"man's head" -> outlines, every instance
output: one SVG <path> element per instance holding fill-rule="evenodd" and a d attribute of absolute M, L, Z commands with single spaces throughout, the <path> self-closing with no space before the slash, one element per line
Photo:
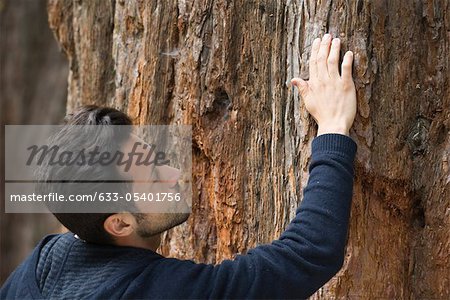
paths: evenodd
<path fill-rule="evenodd" d="M 154 248 L 155 238 L 159 240 L 159 234 L 186 221 L 189 215 L 188 213 L 140 213 L 130 212 L 118 208 L 116 213 L 54 213 L 58 220 L 67 228 L 81 238 L 89 242 L 101 244 L 111 244 Z M 80 147 L 80 138 L 68 138 L 79 134 L 71 131 L 76 129 L 77 125 L 97 125 L 110 130 L 109 134 L 104 134 L 99 138 L 95 137 L 95 142 L 88 145 L 81 145 L 85 148 L 90 149 L 95 145 L 101 151 L 110 151 L 117 148 L 126 155 L 135 149 L 145 155 L 151 150 L 145 142 L 128 130 L 118 132 L 117 128 L 130 128 L 130 126 L 110 126 L 114 125 L 132 125 L 130 118 L 125 114 L 113 108 L 91 106 L 82 107 L 66 117 L 65 124 L 56 136 L 54 141 L 61 147 L 60 151 L 76 149 Z M 70 180 L 76 181 L 88 178 L 95 178 L 94 182 L 83 184 L 83 192 L 90 193 L 116 193 L 123 195 L 136 191 L 140 185 L 136 183 L 143 178 L 149 179 L 149 187 L 152 181 L 164 182 L 159 185 L 169 189 L 177 190 L 180 171 L 167 165 L 154 165 L 150 166 L 133 164 L 126 170 L 120 166 L 114 165 L 105 167 L 99 164 L 86 165 L 73 167 L 69 170 Z M 54 192 L 54 186 L 46 183 L 49 178 L 58 178 L 61 168 L 54 168 L 49 165 L 44 165 L 38 172 L 39 179 L 38 192 L 43 193 Z M 112 186 L 106 184 L 111 176 L 122 179 Z M 62 184 L 58 187 L 64 189 L 63 193 L 69 194 L 76 191 L 70 191 L 70 185 Z"/>

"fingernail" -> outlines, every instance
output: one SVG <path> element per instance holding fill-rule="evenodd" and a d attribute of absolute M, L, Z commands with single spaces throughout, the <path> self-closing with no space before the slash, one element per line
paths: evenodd
<path fill-rule="evenodd" d="M 340 39 L 338 38 L 334 38 L 332 41 L 332 43 L 339 43 L 340 41 Z"/>
<path fill-rule="evenodd" d="M 331 35 L 327 33 L 327 34 L 324 35 L 324 40 L 329 40 L 331 37 Z"/>

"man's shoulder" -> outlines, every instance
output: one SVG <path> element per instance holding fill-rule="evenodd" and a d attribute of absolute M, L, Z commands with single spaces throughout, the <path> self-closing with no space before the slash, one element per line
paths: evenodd
<path fill-rule="evenodd" d="M 40 240 L 33 250 L 16 269 L 12 272 L 3 285 L 0 290 L 0 299 L 11 298 L 15 298 L 32 297 L 32 295 L 28 287 L 28 286 L 34 282 L 30 282 L 35 278 L 29 274 L 34 274 L 34 272 L 39 255 L 43 247 L 50 242 L 63 236 L 63 234 L 52 234 L 46 236 Z"/>

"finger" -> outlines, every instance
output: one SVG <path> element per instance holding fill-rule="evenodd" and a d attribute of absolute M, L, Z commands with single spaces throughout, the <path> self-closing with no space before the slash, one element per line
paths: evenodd
<path fill-rule="evenodd" d="M 353 52 L 351 51 L 347 51 L 344 56 L 341 69 L 342 78 L 345 80 L 352 80 L 352 74 L 353 56 Z"/>
<path fill-rule="evenodd" d="M 340 77 L 339 72 L 339 63 L 340 43 L 340 38 L 336 38 L 332 40 L 330 52 L 328 57 L 327 64 L 328 73 L 330 78 L 338 78 Z"/>
<path fill-rule="evenodd" d="M 317 76 L 317 57 L 318 51 L 320 47 L 320 38 L 316 38 L 313 42 L 311 49 L 311 52 L 309 64 L 309 69 L 310 76 L 309 74 L 310 79 L 312 78 L 316 78 Z"/>
<path fill-rule="evenodd" d="M 317 74 L 319 78 L 328 78 L 327 61 L 329 53 L 330 48 L 331 36 L 330 34 L 325 34 L 320 44 L 320 47 L 317 58 Z"/>
<path fill-rule="evenodd" d="M 299 90 L 300 94 L 302 97 L 303 98 L 305 98 L 307 94 L 308 88 L 308 82 L 307 82 L 300 78 L 293 78 L 291 81 L 292 84 L 296 86 Z"/>

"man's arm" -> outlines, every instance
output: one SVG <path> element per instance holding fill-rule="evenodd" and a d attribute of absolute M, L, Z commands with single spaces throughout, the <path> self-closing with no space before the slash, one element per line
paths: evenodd
<path fill-rule="evenodd" d="M 339 75 L 339 63 L 340 41 L 327 34 L 321 39 L 317 39 L 313 42 L 310 60 L 310 77 L 308 82 L 296 77 L 291 82 L 298 87 L 306 108 L 318 124 L 318 137 L 312 142 L 312 158 L 310 166 L 310 175 L 307 186 L 304 190 L 304 197 L 295 217 L 280 238 L 269 245 L 263 245 L 251 250 L 245 255 L 239 256 L 233 261 L 225 261 L 216 268 L 216 285 L 212 290 L 212 297 L 291 298 L 305 298 L 312 294 L 338 272 L 343 263 L 351 203 L 353 182 L 353 162 L 356 151 L 356 145 L 348 135 L 356 114 L 356 92 L 351 73 L 352 69 L 353 53 L 348 51 L 344 56 Z"/>
<path fill-rule="evenodd" d="M 356 150 L 356 145 L 348 136 L 337 134 L 325 134 L 314 139 L 312 147 L 312 160 L 310 166 L 310 175 L 307 186 L 304 190 L 304 197 L 295 217 L 280 238 L 268 245 L 262 245 L 248 251 L 247 255 L 240 255 L 234 260 L 227 260 L 215 268 L 214 285 L 211 290 L 211 298 L 306 298 L 312 294 L 336 274 L 342 266 L 344 256 L 352 195 L 353 177 L 353 160 Z"/>

